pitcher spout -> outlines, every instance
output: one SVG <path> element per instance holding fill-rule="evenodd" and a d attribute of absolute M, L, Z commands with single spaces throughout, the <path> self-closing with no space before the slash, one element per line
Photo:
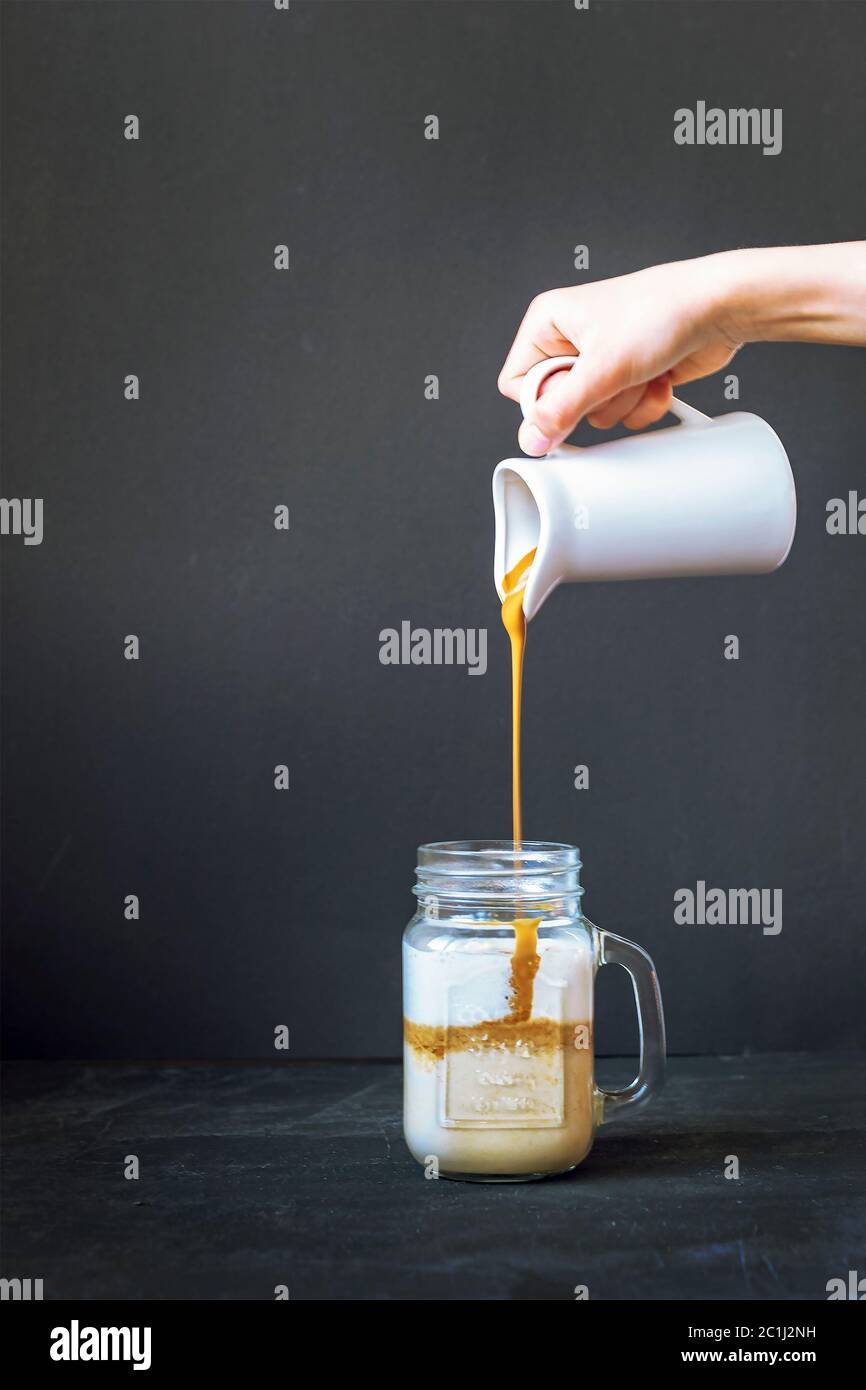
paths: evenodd
<path fill-rule="evenodd" d="M 559 533 L 569 512 L 560 505 L 556 469 L 543 467 L 555 457 L 551 454 L 544 460 L 521 458 L 506 459 L 498 464 L 493 475 L 493 497 L 495 522 L 494 581 L 500 601 L 504 598 L 503 578 L 533 549 L 536 554 L 528 571 L 522 606 L 527 623 L 533 619 L 545 601 L 564 578 L 560 555 L 561 545 Z M 555 452 L 557 457 L 577 456 L 581 451 L 573 446 L 564 445 Z"/>

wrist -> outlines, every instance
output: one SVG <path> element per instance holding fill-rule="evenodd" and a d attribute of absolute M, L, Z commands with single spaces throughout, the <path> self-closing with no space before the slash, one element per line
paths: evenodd
<path fill-rule="evenodd" d="M 748 342 L 759 341 L 766 337 L 772 312 L 771 267 L 763 263 L 763 249 L 745 249 L 716 253 L 703 258 L 706 302 L 705 313 L 708 330 L 734 349 Z"/>
<path fill-rule="evenodd" d="M 863 343 L 866 338 L 866 242 L 736 250 L 707 257 L 711 301 L 710 318 L 716 328 L 732 345 L 760 341 L 802 341 L 849 343 Z"/>

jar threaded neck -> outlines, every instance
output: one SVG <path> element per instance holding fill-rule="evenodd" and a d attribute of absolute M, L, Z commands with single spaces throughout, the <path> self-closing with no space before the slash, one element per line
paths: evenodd
<path fill-rule="evenodd" d="M 577 847 L 554 842 L 534 841 L 467 841 L 433 843 L 419 847 L 414 892 L 422 902 L 431 898 L 454 904 L 461 903 L 476 908 L 485 905 L 527 912 L 566 899 L 579 899 L 583 891 L 580 882 L 581 861 Z"/>

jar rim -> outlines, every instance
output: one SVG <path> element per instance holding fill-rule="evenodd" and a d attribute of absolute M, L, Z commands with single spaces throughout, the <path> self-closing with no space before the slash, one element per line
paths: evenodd
<path fill-rule="evenodd" d="M 425 877 L 431 874 L 458 877 L 466 876 L 478 879 L 516 872 L 521 879 L 535 875 L 543 876 L 581 869 L 579 848 L 562 842 L 523 840 L 456 840 L 435 842 L 419 846 L 416 873 Z"/>

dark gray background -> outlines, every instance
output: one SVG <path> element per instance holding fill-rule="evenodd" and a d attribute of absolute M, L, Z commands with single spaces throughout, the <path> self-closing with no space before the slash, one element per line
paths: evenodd
<path fill-rule="evenodd" d="M 400 1039 L 399 944 L 419 841 L 510 833 L 508 663 L 492 582 L 491 468 L 515 449 L 516 407 L 496 395 L 495 377 L 527 301 L 541 289 L 727 247 L 862 238 L 865 7 L 847 3 L 591 3 L 324 3 L 98 3 L 4 4 L 5 495 L 45 497 L 43 546 L 4 539 L 5 1035 L 14 1056 L 271 1057 L 274 1024 L 290 1025 L 293 1055 L 395 1055 Z M 801 512 L 793 555 L 777 577 L 564 588 L 530 630 L 525 711 L 526 833 L 580 844 L 590 917 L 647 945 L 661 972 L 673 1052 L 860 1046 L 864 1043 L 864 538 L 826 535 L 826 499 L 866 485 L 863 439 L 866 351 L 786 346 L 747 347 L 737 360 L 742 407 L 768 418 L 789 448 Z M 405 618 L 420 626 L 487 626 L 490 670 L 482 680 L 458 668 L 383 668 L 377 633 Z M 784 151 L 674 146 L 673 111 L 697 102 L 784 108 Z M 673 925 L 673 891 L 696 882 L 784 889 L 784 932 Z M 601 1048 L 628 1049 L 635 1035 L 626 983 L 618 978 L 601 986 Z M 685 389 L 684 397 L 713 414 L 727 410 L 720 377 Z M 574 244 L 590 245 L 590 275 L 573 272 Z M 589 763 L 591 791 L 573 791 L 571 768 Z M 141 895 L 141 922 L 123 921 L 123 897 Z M 273 790 L 274 764 L 291 766 L 291 792 Z M 725 634 L 741 636 L 740 662 L 721 659 Z M 273 531 L 273 507 L 291 506 L 291 532 Z M 277 242 L 291 246 L 291 272 L 272 269 Z M 141 375 L 142 400 L 123 400 L 126 373 Z M 121 138 L 127 112 L 142 119 L 138 144 Z M 140 635 L 141 661 L 122 659 L 125 634 Z M 422 138 L 425 114 L 441 117 L 439 143 Z M 426 374 L 441 377 L 441 400 L 424 400 Z"/>

